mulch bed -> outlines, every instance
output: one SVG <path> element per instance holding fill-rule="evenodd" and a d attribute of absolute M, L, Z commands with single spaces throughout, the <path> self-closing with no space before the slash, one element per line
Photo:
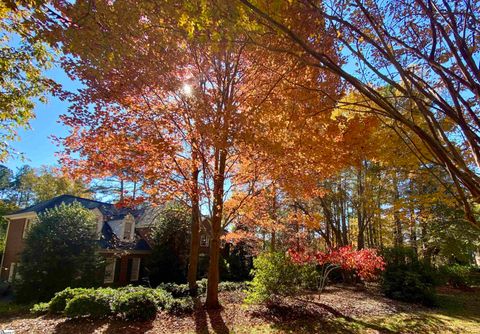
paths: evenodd
<path fill-rule="evenodd" d="M 315 319 L 333 317 L 354 318 L 385 316 L 399 312 L 411 312 L 422 307 L 397 302 L 384 298 L 374 287 L 358 288 L 336 286 L 327 288 L 323 294 L 306 294 L 299 296 L 280 300 L 273 305 L 263 306 L 246 306 L 242 303 L 244 296 L 242 292 L 225 292 L 220 295 L 223 309 L 210 311 L 203 308 L 201 299 L 198 301 L 195 312 L 191 315 L 175 316 L 164 313 L 159 313 L 153 322 L 126 322 L 110 319 L 93 321 L 86 319 L 69 320 L 62 317 L 45 316 L 41 317 L 35 317 L 28 314 L 13 316 L 6 318 L 0 318 L 0 329 L 16 329 L 16 334 L 27 333 L 31 334 L 42 333 L 88 334 L 99 333 L 121 334 L 126 333 L 228 333 L 230 328 L 244 329 L 245 333 L 249 333 L 248 329 L 256 325 L 268 323 L 282 323 L 315 317 Z"/>

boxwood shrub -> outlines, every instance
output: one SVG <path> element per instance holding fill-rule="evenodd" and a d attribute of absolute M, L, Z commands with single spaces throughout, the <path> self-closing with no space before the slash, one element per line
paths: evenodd
<path fill-rule="evenodd" d="M 113 315 L 121 319 L 130 320 L 149 320 L 155 318 L 158 310 L 164 310 L 170 313 L 180 314 L 193 311 L 194 305 L 193 301 L 191 297 L 186 297 L 174 298 L 171 293 L 159 288 L 155 289 L 143 287 L 126 286 L 118 289 L 110 288 L 87 289 L 81 288 L 74 289 L 68 288 L 56 294 L 49 303 L 40 303 L 33 306 L 31 312 L 35 314 L 54 313 L 58 314 L 62 313 L 69 317 L 74 318 L 82 317 L 101 318 Z M 181 291 L 181 288 L 171 285 L 174 291 Z"/>
<path fill-rule="evenodd" d="M 165 306 L 166 311 L 169 313 L 178 315 L 181 314 L 189 313 L 193 312 L 194 308 L 194 303 L 191 297 L 185 297 L 181 298 L 172 298 Z"/>
<path fill-rule="evenodd" d="M 111 300 L 109 294 L 86 293 L 77 295 L 68 301 L 65 310 L 65 316 L 72 318 L 84 317 L 97 318 L 103 318 L 109 316 L 112 312 L 110 305 Z"/>
<path fill-rule="evenodd" d="M 136 291 L 133 291 L 120 294 L 115 300 L 112 305 L 112 309 L 116 316 L 125 320 L 149 320 L 154 319 L 157 313 L 157 301 L 153 292 L 145 290 L 140 290 Z"/>
<path fill-rule="evenodd" d="M 69 300 L 78 295 L 82 294 L 86 294 L 90 293 L 94 291 L 94 289 L 80 288 L 68 288 L 56 293 L 49 303 L 49 313 L 63 313 Z"/>

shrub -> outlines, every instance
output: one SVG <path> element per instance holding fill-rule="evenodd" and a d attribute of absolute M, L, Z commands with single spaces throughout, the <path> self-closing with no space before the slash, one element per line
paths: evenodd
<path fill-rule="evenodd" d="M 110 299 L 110 295 L 106 294 L 98 293 L 92 291 L 89 293 L 79 294 L 69 300 L 65 308 L 65 316 L 73 318 L 81 317 L 102 318 L 106 317 L 111 314 Z"/>
<path fill-rule="evenodd" d="M 188 285 L 189 284 L 184 284 L 166 283 L 162 283 L 158 285 L 157 289 L 161 289 L 166 291 L 170 293 L 174 298 L 177 298 L 189 296 L 190 291 Z"/>
<path fill-rule="evenodd" d="M 30 313 L 37 315 L 41 315 L 46 314 L 49 312 L 49 303 L 38 303 L 34 305 L 33 306 L 30 310 Z"/>
<path fill-rule="evenodd" d="M 119 317 L 125 320 L 149 320 L 155 318 L 157 311 L 157 303 L 153 291 L 137 291 L 129 292 L 121 294 L 115 301 L 113 305 L 113 312 Z"/>
<path fill-rule="evenodd" d="M 197 294 L 202 295 L 200 294 L 204 294 L 207 290 L 207 286 L 208 282 L 207 278 L 203 278 L 203 279 L 197 281 Z"/>
<path fill-rule="evenodd" d="M 468 288 L 472 283 L 472 277 L 473 272 L 472 267 L 458 264 L 451 265 L 447 265 L 440 268 L 439 272 L 443 282 L 441 283 L 447 284 L 455 288 Z"/>
<path fill-rule="evenodd" d="M 39 222 L 32 226 L 25 240 L 25 248 L 21 255 L 21 266 L 17 269 L 20 277 L 14 284 L 17 300 L 21 302 L 40 301 L 46 301 L 52 298 L 55 293 L 70 286 L 80 287 L 96 285 L 98 269 L 101 263 L 100 257 L 96 252 L 97 246 L 95 234 L 96 218 L 94 214 L 76 202 L 70 205 L 60 205 L 39 215 Z"/>
<path fill-rule="evenodd" d="M 181 298 L 171 299 L 169 303 L 167 304 L 165 308 L 167 312 L 178 315 L 181 314 L 189 313 L 193 312 L 194 308 L 194 303 L 191 297 L 184 297 L 186 298 Z"/>
<path fill-rule="evenodd" d="M 170 293 L 174 298 L 179 298 L 186 297 L 190 296 L 190 290 L 188 284 L 165 283 L 162 283 L 157 286 L 157 289 L 161 289 L 166 291 Z M 202 279 L 197 281 L 197 295 L 201 295 L 205 293 L 207 289 L 207 282 L 208 282 L 206 278 Z"/>
<path fill-rule="evenodd" d="M 382 289 L 386 296 L 393 299 L 409 302 L 421 303 L 428 306 L 434 305 L 436 297 L 435 292 L 435 287 L 436 283 L 433 269 L 419 261 L 415 253 L 412 249 L 404 248 L 395 248 L 393 249 L 385 250 L 385 256 L 387 263 L 385 271 L 383 275 L 382 284 Z"/>
<path fill-rule="evenodd" d="M 9 282 L 5 281 L 0 281 L 0 296 L 3 296 L 7 294 L 10 290 L 11 286 Z"/>
<path fill-rule="evenodd" d="M 150 289 L 151 292 L 159 309 L 165 309 L 166 307 L 170 302 L 173 298 L 173 296 L 168 292 L 162 289 Z"/>
<path fill-rule="evenodd" d="M 294 265 L 289 258 L 283 253 L 262 253 L 254 261 L 254 268 L 252 271 L 254 278 L 249 284 L 245 301 L 250 304 L 255 303 L 261 303 L 267 301 L 276 296 L 292 294 L 300 289 L 299 266 Z"/>
<path fill-rule="evenodd" d="M 225 281 L 227 282 L 220 282 L 219 285 L 219 291 L 230 291 L 243 290 L 247 288 L 247 284 L 243 282 L 231 282 Z"/>
<path fill-rule="evenodd" d="M 87 293 L 93 291 L 93 289 L 79 288 L 68 288 L 56 293 L 49 303 L 49 313 L 63 313 L 69 300 L 78 295 Z"/>

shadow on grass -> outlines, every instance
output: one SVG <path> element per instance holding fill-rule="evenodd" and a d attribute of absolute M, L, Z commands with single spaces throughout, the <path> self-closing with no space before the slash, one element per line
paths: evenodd
<path fill-rule="evenodd" d="M 78 319 L 68 319 L 58 323 L 55 327 L 54 334 L 88 334 L 92 333 L 105 326 L 103 333 L 109 334 L 132 333 L 143 333 L 153 328 L 153 321 L 132 322 L 122 321 L 113 319 L 95 320 L 84 318 Z"/>
<path fill-rule="evenodd" d="M 373 329 L 380 333 L 396 333 L 388 329 L 377 324 L 367 322 L 346 316 L 331 306 L 316 302 L 297 300 L 298 304 L 284 304 L 278 303 L 268 305 L 265 311 L 255 312 L 251 313 L 254 317 L 258 317 L 270 323 L 273 328 L 284 331 L 291 331 L 305 333 L 358 333 L 363 329 Z"/>
<path fill-rule="evenodd" d="M 194 299 L 194 311 L 193 315 L 195 324 L 195 333 L 200 334 L 204 334 L 208 333 L 208 324 L 207 315 L 205 310 L 200 299 L 198 297 Z"/>
<path fill-rule="evenodd" d="M 225 322 L 223 318 L 221 313 L 223 309 L 205 309 L 204 305 L 201 302 L 200 298 L 196 298 L 194 304 L 195 302 L 195 310 L 193 315 L 195 324 L 195 333 L 201 334 L 205 334 L 209 333 L 208 326 L 209 322 L 214 334 L 226 334 L 231 333 Z"/>
<path fill-rule="evenodd" d="M 471 291 L 464 291 L 452 289 L 444 290 L 438 292 L 438 308 L 434 310 L 436 313 L 447 316 L 463 320 L 478 322 L 480 323 L 480 288 L 476 288 Z"/>

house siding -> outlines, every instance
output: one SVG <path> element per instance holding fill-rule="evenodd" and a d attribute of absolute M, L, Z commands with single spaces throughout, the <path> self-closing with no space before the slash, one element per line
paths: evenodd
<path fill-rule="evenodd" d="M 7 280 L 9 276 L 10 267 L 12 262 L 19 263 L 20 255 L 23 250 L 25 246 L 24 240 L 22 236 L 25 226 L 26 218 L 21 218 L 19 219 L 13 219 L 9 221 L 8 231 L 2 263 L 2 266 L 0 276 L 1 279 Z"/>

